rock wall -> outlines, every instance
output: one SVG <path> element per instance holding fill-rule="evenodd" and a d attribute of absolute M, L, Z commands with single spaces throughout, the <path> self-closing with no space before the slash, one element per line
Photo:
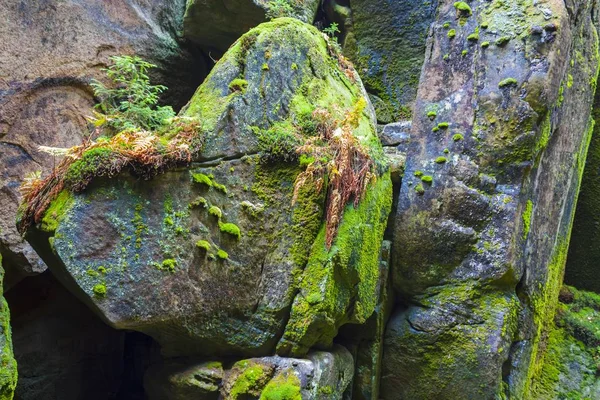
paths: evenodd
<path fill-rule="evenodd" d="M 406 301 L 407 309 L 399 309 L 388 324 L 384 354 L 382 397 L 388 399 L 533 397 L 530 386 L 538 364 L 543 363 L 546 333 L 552 323 L 562 277 L 574 209 L 592 126 L 590 115 L 598 71 L 597 34 L 592 20 L 595 10 L 595 2 L 536 2 L 506 1 L 501 3 L 475 2 L 441 2 L 432 32 L 418 94 L 404 179 L 402 183 L 395 222 L 393 281 L 397 294 Z"/>

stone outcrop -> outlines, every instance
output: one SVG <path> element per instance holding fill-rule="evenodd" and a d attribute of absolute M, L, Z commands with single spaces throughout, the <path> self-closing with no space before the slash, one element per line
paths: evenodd
<path fill-rule="evenodd" d="M 184 33 L 185 37 L 204 47 L 216 50 L 221 53 L 225 51 L 235 41 L 249 30 L 272 18 L 283 17 L 293 17 L 310 24 L 314 21 L 320 0 L 295 0 L 291 1 L 271 0 L 237 0 L 233 1 L 221 0 L 189 0 L 187 3 L 184 22 Z"/>
<path fill-rule="evenodd" d="M 374 115 L 358 76 L 318 30 L 295 19 L 287 18 L 258 26 L 238 40 L 215 67 L 181 114 L 183 118 L 200 121 L 202 148 L 189 167 L 172 169 L 145 182 L 125 173 L 113 179 L 98 178 L 83 192 L 74 194 L 64 191 L 52 202 L 40 224 L 27 235 L 59 280 L 113 327 L 144 332 L 159 341 L 166 355 L 237 356 L 304 356 L 311 347 L 329 348 L 341 325 L 366 322 L 379 302 L 375 294 L 380 281 L 379 252 L 391 204 L 391 184 L 376 131 Z M 369 151 L 375 176 L 360 201 L 346 205 L 330 248 L 328 244 L 325 218 L 326 191 L 307 176 L 293 199 L 296 179 L 310 161 L 298 156 L 292 143 L 307 140 L 320 129 L 314 115 L 329 115 L 327 121 L 353 121 L 352 140 Z M 342 135 L 341 129 L 330 134 Z"/>
<path fill-rule="evenodd" d="M 15 227 L 16 212 L 20 199 L 18 188 L 23 178 L 29 173 L 39 170 L 47 173 L 57 163 L 53 157 L 38 150 L 38 146 L 68 147 L 80 144 L 90 131 L 85 117 L 90 115 L 94 101 L 89 82 L 91 78 L 103 79 L 104 73 L 100 70 L 110 63 L 109 56 L 128 54 L 136 54 L 159 66 L 155 80 L 169 87 L 164 99 L 176 107 L 182 106 L 207 73 L 202 60 L 194 57 L 191 52 L 180 45 L 178 35 L 181 30 L 185 5 L 184 0 L 166 2 L 153 0 L 142 3 L 130 0 L 107 2 L 102 0 L 82 1 L 70 0 L 66 1 L 22 2 L 1 0 L 0 13 L 4 18 L 0 28 L 0 168 L 0 251 L 4 257 L 7 270 L 7 287 L 11 287 L 23 277 L 43 271 L 46 267 L 27 243 L 23 242 Z"/>
<path fill-rule="evenodd" d="M 547 329 L 551 327 L 566 256 L 574 210 L 593 122 L 590 117 L 598 70 L 597 35 L 592 19 L 595 4 L 586 1 L 564 2 L 441 2 L 432 32 L 417 98 L 404 179 L 400 192 L 395 223 L 393 278 L 395 292 L 406 301 L 407 307 L 396 311 L 386 331 L 381 398 L 388 399 L 522 398 L 530 396 L 538 364 L 543 363 Z"/>
<path fill-rule="evenodd" d="M 161 365 L 154 366 L 149 369 L 145 379 L 149 400 L 183 400 L 192 398 L 200 400 L 257 398 L 266 399 L 316 399 L 325 398 L 333 400 L 341 400 L 352 379 L 353 373 L 353 359 L 349 352 L 341 346 L 336 346 L 329 352 L 318 351 L 309 353 L 304 359 L 299 359 L 275 356 L 240 360 L 229 366 L 221 361 L 205 362 L 191 366 L 180 361 L 171 361 Z"/>

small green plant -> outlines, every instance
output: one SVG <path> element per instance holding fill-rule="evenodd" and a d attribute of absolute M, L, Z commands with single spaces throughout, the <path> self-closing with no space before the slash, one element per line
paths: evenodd
<path fill-rule="evenodd" d="M 164 85 L 151 85 L 148 71 L 156 66 L 143 60 L 136 56 L 115 56 L 110 58 L 114 64 L 103 70 L 111 82 L 110 88 L 94 79 L 91 83 L 95 96 L 101 101 L 96 106 L 95 117 L 91 119 L 95 126 L 105 128 L 113 134 L 129 129 L 154 130 L 168 123 L 176 114 L 170 106 L 158 106 L 159 95 L 167 89 Z"/>
<path fill-rule="evenodd" d="M 433 182 L 433 177 L 429 175 L 425 175 L 421 177 L 421 181 L 425 183 L 430 184 Z"/>
<path fill-rule="evenodd" d="M 442 156 L 440 156 L 436 158 L 435 161 L 438 164 L 443 164 L 447 162 L 447 158 Z"/>
<path fill-rule="evenodd" d="M 452 140 L 456 142 L 460 141 L 464 139 L 464 136 L 462 134 L 458 133 L 454 135 L 453 134 Z"/>
<path fill-rule="evenodd" d="M 423 195 L 425 192 L 425 190 L 422 184 L 420 182 L 415 188 L 416 193 L 419 195 Z"/>
<path fill-rule="evenodd" d="M 456 9 L 461 15 L 470 16 L 472 15 L 472 10 L 470 6 L 465 2 L 464 1 L 454 2 L 454 6 Z"/>
<path fill-rule="evenodd" d="M 323 29 L 323 32 L 326 34 L 331 38 L 337 40 L 336 34 L 342 33 L 340 32 L 338 23 L 332 22 L 329 26 L 329 27 Z"/>
<path fill-rule="evenodd" d="M 456 35 L 456 30 L 454 29 L 452 29 L 447 32 L 447 36 L 449 39 L 453 39 Z"/>
<path fill-rule="evenodd" d="M 291 4 L 289 0 L 271 0 L 266 6 L 266 19 L 271 20 L 276 18 L 287 17 L 291 17 L 294 13 L 294 9 Z"/>

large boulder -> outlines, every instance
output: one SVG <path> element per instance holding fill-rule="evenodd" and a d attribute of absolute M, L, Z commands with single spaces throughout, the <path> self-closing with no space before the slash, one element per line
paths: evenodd
<path fill-rule="evenodd" d="M 154 80 L 169 87 L 164 99 L 176 107 L 182 106 L 206 74 L 204 66 L 179 44 L 178 34 L 181 30 L 185 5 L 184 0 L 166 2 L 154 0 L 141 3 L 132 0 L 102 1 L 53 0 L 41 2 L 17 2 L 10 0 L 0 0 L 0 14 L 5 17 L 0 27 L 0 121 L 0 215 L 0 251 L 4 256 L 7 273 L 5 287 L 11 287 L 23 277 L 43 271 L 46 267 L 29 245 L 22 240 L 15 227 L 16 212 L 20 197 L 18 189 L 21 181 L 29 173 L 39 170 L 49 172 L 57 162 L 51 155 L 39 151 L 38 146 L 68 147 L 80 144 L 90 133 L 85 116 L 90 115 L 94 100 L 91 88 L 88 84 L 91 78 L 103 79 L 102 68 L 108 65 L 110 56 L 125 54 L 136 54 L 158 65 Z"/>
<path fill-rule="evenodd" d="M 512 0 L 501 2 L 473 1 L 440 4 L 432 31 L 418 93 L 405 174 L 400 192 L 395 223 L 393 279 L 395 290 L 406 302 L 406 309 L 396 314 L 388 327 L 384 351 L 384 377 L 381 394 L 383 399 L 449 399 L 528 398 L 531 380 L 544 358 L 546 331 L 552 326 L 570 235 L 570 229 L 593 122 L 590 117 L 598 71 L 597 34 L 593 21 L 593 5 L 586 1 L 537 3 Z"/>
<path fill-rule="evenodd" d="M 145 381 L 148 396 L 150 400 L 184 400 L 192 398 L 200 400 L 221 399 L 230 400 L 252 398 L 271 399 L 315 400 L 325 398 L 333 400 L 341 400 L 353 377 L 353 359 L 349 352 L 341 346 L 337 345 L 330 352 L 318 351 L 312 352 L 302 359 L 274 356 L 240 360 L 231 365 L 220 361 L 205 362 L 197 364 L 189 364 L 181 360 L 168 361 L 151 367 L 146 374 Z"/>
<path fill-rule="evenodd" d="M 326 37 L 315 28 L 289 17 L 260 25 L 239 39 L 219 62 L 182 112 L 181 117 L 200 122 L 194 141 L 204 143 L 191 166 L 171 169 L 146 182 L 124 172 L 114 179 L 98 178 L 82 193 L 61 192 L 46 211 L 44 217 L 28 232 L 28 238 L 63 284 L 115 328 L 141 331 L 157 339 L 166 355 L 229 355 L 260 356 L 273 354 L 302 356 L 313 346 L 330 347 L 339 327 L 347 323 L 364 323 L 373 312 L 378 301 L 375 294 L 379 279 L 379 252 L 391 203 L 391 183 L 375 128 L 374 116 L 356 72 L 329 46 Z M 372 178 L 364 181 L 365 196 L 355 198 L 355 204 L 340 204 L 335 235 L 324 217 L 327 201 L 339 191 L 326 188 L 335 184 L 335 175 L 311 176 L 305 170 L 328 155 L 328 146 L 310 139 L 324 130 L 332 143 L 354 143 L 349 150 L 362 148 L 370 153 Z M 72 166 L 71 175 L 81 174 L 89 158 L 102 153 L 97 147 Z M 349 140 L 340 127 L 334 133 L 327 130 L 340 121 L 354 121 Z M 317 152 L 319 158 L 305 156 L 298 158 L 295 147 L 303 144 Z M 165 135 L 178 141 L 179 129 Z"/>
<path fill-rule="evenodd" d="M 344 52 L 355 64 L 376 108 L 378 121 L 388 123 L 411 117 L 426 51 L 425 46 L 430 26 L 434 19 L 438 0 L 351 0 L 351 11 L 344 24 L 346 32 L 344 43 Z M 335 9 L 344 9 L 340 1 L 331 0 Z"/>
<path fill-rule="evenodd" d="M 314 21 L 320 1 L 315 0 L 188 0 L 186 8 L 184 23 L 184 33 L 185 37 L 204 47 L 214 49 L 223 52 L 238 38 L 252 28 L 272 18 L 281 17 L 293 17 L 310 24 Z"/>
<path fill-rule="evenodd" d="M 17 364 L 15 360 L 13 352 L 12 337 L 10 322 L 10 311 L 7 303 L 4 297 L 1 283 L 4 275 L 4 271 L 2 267 L 2 258 L 0 255 L 0 399 L 12 400 L 17 382 Z"/>

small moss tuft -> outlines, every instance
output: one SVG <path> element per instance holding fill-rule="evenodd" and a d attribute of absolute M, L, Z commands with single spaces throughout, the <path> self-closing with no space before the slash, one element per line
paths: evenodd
<path fill-rule="evenodd" d="M 209 242 L 205 240 L 200 240 L 196 242 L 196 247 L 203 250 L 207 252 L 209 251 L 211 246 Z"/>
<path fill-rule="evenodd" d="M 229 89 L 233 92 L 239 92 L 243 94 L 246 92 L 248 85 L 248 81 L 238 78 L 230 82 L 229 87 Z"/>
<path fill-rule="evenodd" d="M 101 284 L 96 284 L 93 288 L 93 293 L 98 296 L 105 296 L 107 291 L 106 286 L 105 284 L 99 283 Z"/>
<path fill-rule="evenodd" d="M 518 82 L 515 78 L 507 78 L 498 83 L 499 88 L 502 88 L 513 85 L 515 86 L 519 83 Z"/>
<path fill-rule="evenodd" d="M 201 173 L 192 173 L 192 178 L 195 183 L 203 184 L 209 187 L 213 187 L 213 183 L 209 176 L 206 175 Z"/>
<path fill-rule="evenodd" d="M 229 258 L 229 257 L 228 253 L 221 249 L 220 248 L 217 252 L 217 257 L 220 259 L 224 260 Z"/>
<path fill-rule="evenodd" d="M 440 129 L 448 129 L 450 125 L 448 122 L 442 122 L 437 125 L 437 127 Z"/>
<path fill-rule="evenodd" d="M 455 2 L 454 5 L 455 9 L 461 13 L 459 14 L 470 16 L 472 15 L 472 10 L 470 6 L 465 2 L 463 1 L 458 1 L 460 2 Z"/>
<path fill-rule="evenodd" d="M 418 195 L 423 195 L 425 192 L 425 190 L 422 184 L 420 182 L 419 184 L 415 186 L 415 190 Z"/>
<path fill-rule="evenodd" d="M 430 111 L 427 113 L 427 117 L 431 120 L 433 120 L 437 117 L 437 113 L 434 111 Z"/>
<path fill-rule="evenodd" d="M 436 158 L 435 161 L 438 164 L 443 164 L 447 162 L 447 158 L 443 156 L 440 156 Z"/>
<path fill-rule="evenodd" d="M 238 240 L 241 236 L 241 233 L 240 228 L 236 225 L 232 223 L 220 223 L 219 226 L 221 232 L 226 233 L 237 238 Z"/>
<path fill-rule="evenodd" d="M 481 47 L 484 48 L 488 48 L 490 46 L 490 42 L 489 41 L 485 41 L 481 43 Z"/>
<path fill-rule="evenodd" d="M 454 134 L 452 138 L 454 142 L 456 142 L 460 141 L 464 139 L 464 136 L 462 134 L 458 133 L 456 134 Z"/>
<path fill-rule="evenodd" d="M 453 39 L 456 35 L 456 30 L 454 29 L 452 29 L 447 32 L 447 36 L 449 39 Z"/>
<path fill-rule="evenodd" d="M 177 261 L 174 259 L 164 259 L 161 266 L 162 268 L 160 269 L 166 269 L 170 271 L 174 271 L 177 264 Z"/>
<path fill-rule="evenodd" d="M 418 170 L 414 172 L 414 176 L 416 177 L 420 177 L 424 175 L 422 171 Z"/>
<path fill-rule="evenodd" d="M 219 219 L 222 218 L 222 213 L 221 209 L 216 206 L 211 206 L 208 211 L 210 215 L 214 216 Z"/>
<path fill-rule="evenodd" d="M 496 45 L 501 47 L 507 44 L 511 39 L 511 37 L 509 36 L 503 36 L 499 38 L 498 38 L 495 43 Z"/>
<path fill-rule="evenodd" d="M 429 175 L 426 175 L 421 177 L 421 181 L 425 183 L 430 184 L 433 182 L 433 177 Z"/>

